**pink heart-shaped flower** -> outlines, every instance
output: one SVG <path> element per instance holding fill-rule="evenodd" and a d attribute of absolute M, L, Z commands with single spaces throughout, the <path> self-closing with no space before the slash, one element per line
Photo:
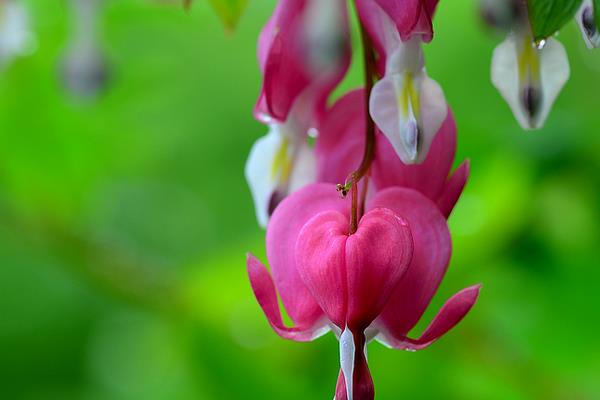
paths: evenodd
<path fill-rule="evenodd" d="M 327 211 L 319 213 L 306 223 L 301 230 L 295 248 L 296 262 L 299 274 L 319 305 L 334 324 L 343 329 L 347 326 L 356 331 L 364 330 L 381 312 L 389 297 L 406 270 L 411 260 L 413 251 L 413 241 L 407 222 L 388 209 L 384 208 L 376 208 L 362 217 L 356 233 L 349 236 L 349 218 L 336 211 Z"/>

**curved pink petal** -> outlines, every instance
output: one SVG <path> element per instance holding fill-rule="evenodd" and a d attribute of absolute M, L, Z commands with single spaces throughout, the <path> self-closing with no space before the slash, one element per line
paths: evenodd
<path fill-rule="evenodd" d="M 341 199 L 334 185 L 321 183 L 308 186 L 296 192 L 282 201 L 275 210 L 268 225 L 266 239 L 267 255 L 274 281 L 286 311 L 297 326 L 312 326 L 325 315 L 300 277 L 296 264 L 295 249 L 299 233 L 303 226 L 313 217 L 323 211 L 337 211 L 348 217 L 350 204 L 348 200 Z"/>
<path fill-rule="evenodd" d="M 345 328 L 348 305 L 348 287 L 346 275 L 345 254 L 346 242 L 348 238 L 349 218 L 336 211 L 325 211 L 313 217 L 302 229 L 299 235 L 295 251 L 296 257 L 296 262 L 300 275 L 318 303 L 332 322 L 342 329 Z"/>
<path fill-rule="evenodd" d="M 342 97 L 326 112 L 319 126 L 319 136 L 315 148 L 318 166 L 318 180 L 322 182 L 339 183 L 344 183 L 346 179 L 360 164 L 364 153 L 365 137 L 365 109 L 364 89 L 359 89 L 351 92 Z"/>
<path fill-rule="evenodd" d="M 265 267 L 252 254 L 247 254 L 247 270 L 249 278 L 253 291 L 258 302 L 275 332 L 283 338 L 302 342 L 312 340 L 323 332 L 323 326 L 319 326 L 318 323 L 311 326 L 301 326 L 290 328 L 284 325 L 279 307 L 276 290 L 271 277 Z"/>
<path fill-rule="evenodd" d="M 254 112 L 262 112 L 269 115 L 273 118 L 282 122 L 286 121 L 294 102 L 303 90 L 307 88 L 311 81 L 311 77 L 302 64 L 299 63 L 298 56 L 294 53 L 298 51 L 299 44 L 294 42 L 291 32 L 287 29 L 282 31 L 274 38 L 269 55 L 265 64 L 263 87 L 266 109 Z"/>
<path fill-rule="evenodd" d="M 449 217 L 464 189 L 470 173 L 470 162 L 467 160 L 461 164 L 448 180 L 442 192 L 441 196 L 437 199 L 437 203 L 440 210 L 447 218 Z"/>
<path fill-rule="evenodd" d="M 447 117 L 432 143 L 428 154 L 424 162 L 418 165 L 405 165 L 398 157 L 389 141 L 382 135 L 378 135 L 375 161 L 372 167 L 372 175 L 373 181 L 378 190 L 390 187 L 403 187 L 412 188 L 420 192 L 429 198 L 435 201 L 441 196 L 454 160 L 456 148 L 456 125 L 450 110 Z"/>
<path fill-rule="evenodd" d="M 419 320 L 436 292 L 447 269 L 451 253 L 451 239 L 445 217 L 441 213 L 435 203 L 414 190 L 403 188 L 389 188 L 376 194 L 367 206 L 369 210 L 380 207 L 385 207 L 406 219 L 411 229 L 414 244 L 414 248 L 412 261 L 406 273 L 399 282 L 387 303 L 377 322 L 396 335 L 405 334 L 411 330 Z"/>
<path fill-rule="evenodd" d="M 457 325 L 473 307 L 479 296 L 481 285 L 476 285 L 462 290 L 450 298 L 442 307 L 434 319 L 421 336 L 417 339 L 412 339 L 408 338 L 403 335 L 397 335 L 391 330 L 383 331 L 379 339 L 387 345 L 398 349 L 419 350 L 426 348 Z"/>

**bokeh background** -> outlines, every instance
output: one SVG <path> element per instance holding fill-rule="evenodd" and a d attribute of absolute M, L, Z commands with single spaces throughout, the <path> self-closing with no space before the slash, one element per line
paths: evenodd
<path fill-rule="evenodd" d="M 263 232 L 256 226 L 252 201 L 243 177 L 243 166 L 252 143 L 266 131 L 250 114 L 261 82 L 255 58 L 255 37 L 274 6 L 274 0 L 252 0 L 236 32 L 226 33 L 206 1 L 197 0 L 188 15 L 177 5 L 141 0 L 108 0 L 105 15 L 104 45 L 112 70 L 110 88 L 94 101 L 81 101 L 62 90 L 57 68 L 67 39 L 68 11 L 63 1 L 28 0 L 38 44 L 34 54 L 20 58 L 0 72 L 0 399 L 331 399 L 338 371 L 337 343 L 331 334 L 309 345 L 283 341 L 272 333 L 250 290 L 245 271 L 245 253 L 250 250 L 264 260 Z M 426 48 L 429 74 L 442 84 L 459 124 L 458 161 L 471 158 L 472 179 L 450 222 L 455 248 L 451 268 L 425 319 L 426 323 L 449 295 L 469 284 L 484 282 L 481 298 L 472 312 L 458 328 L 427 350 L 416 354 L 389 350 L 373 343 L 368 352 L 379 399 L 600 399 L 600 94 L 600 52 L 587 51 L 573 22 L 559 35 L 569 52 L 573 73 L 542 132 L 524 133 L 488 79 L 492 49 L 502 38 L 479 23 L 475 1 L 443 1 L 436 18 L 437 39 Z M 360 85 L 361 66 L 357 60 L 342 89 Z"/>

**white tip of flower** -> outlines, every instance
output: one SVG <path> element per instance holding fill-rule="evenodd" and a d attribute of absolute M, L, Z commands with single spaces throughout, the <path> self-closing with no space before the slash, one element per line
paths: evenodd
<path fill-rule="evenodd" d="M 245 176 L 250 188 L 251 193 L 254 201 L 256 214 L 259 225 L 264 228 L 267 225 L 269 217 L 269 204 L 277 185 L 277 180 L 272 178 L 271 171 L 275 156 L 282 143 L 282 139 L 272 126 L 268 134 L 260 138 L 254 143 L 245 166 Z"/>
<path fill-rule="evenodd" d="M 543 126 L 557 97 L 569 78 L 570 70 L 567 54 L 562 44 L 553 38 L 547 39 L 545 46 L 536 48 L 528 35 L 511 35 L 496 48 L 493 55 L 491 76 L 493 83 L 507 102 L 520 125 L 527 130 L 539 129 Z"/>
<path fill-rule="evenodd" d="M 576 20 L 582 33 L 586 46 L 590 49 L 600 47 L 600 34 L 596 22 L 596 18 L 593 5 L 592 0 L 584 0 L 580 8 L 576 14 Z"/>
<path fill-rule="evenodd" d="M 340 364 L 342 372 L 344 376 L 346 388 L 347 398 L 349 400 L 353 400 L 353 380 L 355 356 L 356 349 L 355 348 L 354 338 L 352 333 L 347 327 L 342 333 L 339 339 L 340 353 Z"/>
<path fill-rule="evenodd" d="M 376 84 L 371 94 L 370 103 L 370 114 L 377 125 L 390 142 L 404 164 L 417 164 L 424 161 L 435 136 L 447 115 L 447 105 L 442 89 L 422 71 L 414 76 L 406 73 L 387 76 Z"/>
<path fill-rule="evenodd" d="M 250 188 L 254 202 L 258 222 L 261 227 L 266 228 L 271 213 L 279 201 L 289 194 L 307 185 L 316 181 L 317 169 L 317 164 L 314 151 L 303 139 L 302 135 L 295 137 L 285 132 L 286 127 L 279 124 L 272 124 L 267 135 L 257 140 L 251 150 L 245 168 L 245 176 Z"/>

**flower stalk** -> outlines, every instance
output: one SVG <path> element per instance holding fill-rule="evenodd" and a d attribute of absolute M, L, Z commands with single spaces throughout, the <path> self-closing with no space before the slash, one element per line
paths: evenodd
<path fill-rule="evenodd" d="M 352 203 L 351 210 L 351 216 L 349 234 L 356 233 L 358 226 L 358 221 L 364 210 L 368 180 L 365 178 L 365 186 L 361 195 L 359 205 L 358 186 L 361 179 L 367 177 L 374 158 L 375 142 L 375 124 L 368 112 L 370 95 L 374 85 L 375 67 L 375 55 L 372 42 L 362 22 L 360 25 L 363 50 L 364 66 L 365 94 L 365 132 L 366 136 L 365 147 L 362 161 L 358 169 L 351 174 L 344 185 L 337 185 L 337 190 L 345 197 L 350 190 Z"/>

